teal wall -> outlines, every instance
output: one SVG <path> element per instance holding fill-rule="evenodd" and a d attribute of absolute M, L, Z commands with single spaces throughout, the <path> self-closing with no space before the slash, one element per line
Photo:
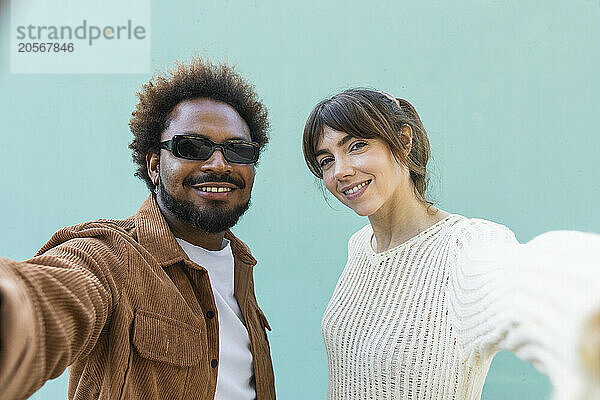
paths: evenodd
<path fill-rule="evenodd" d="M 596 1 L 459 1 L 450 6 L 447 2 L 367 1 L 256 1 L 152 2 L 151 39 L 152 69 L 157 70 L 196 54 L 236 63 L 242 73 L 253 82 L 270 110 L 272 125 L 271 142 L 258 168 L 252 206 L 235 231 L 248 242 L 259 262 L 256 271 L 257 296 L 274 329 L 270 335 L 279 399 L 319 399 L 325 396 L 327 384 L 326 358 L 320 332 L 320 318 L 346 260 L 347 237 L 368 222 L 330 200 L 331 207 L 324 200 L 319 186 L 305 168 L 300 149 L 301 132 L 306 116 L 317 101 L 349 86 L 371 86 L 410 100 L 419 112 L 433 144 L 432 195 L 441 208 L 468 216 L 487 218 L 508 225 L 522 242 L 550 229 L 600 230 L 598 169 L 600 104 L 600 4 Z M 1 136 L 0 256 L 21 260 L 30 257 L 57 228 L 98 217 L 125 217 L 134 213 L 148 193 L 143 183 L 132 176 L 134 169 L 127 146 L 131 139 L 127 124 L 136 100 L 134 94 L 150 75 L 10 75 L 9 60 L 9 6 L 3 1 L 0 6 L 0 117 Z M 497 355 L 484 389 L 484 399 L 549 399 L 549 380 L 507 352 Z M 66 374 L 45 386 L 34 399 L 66 399 Z"/>

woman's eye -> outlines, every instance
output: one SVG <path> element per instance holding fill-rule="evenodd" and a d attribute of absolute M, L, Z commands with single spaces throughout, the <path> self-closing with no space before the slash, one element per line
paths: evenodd
<path fill-rule="evenodd" d="M 356 142 L 351 145 L 349 150 L 352 151 L 359 150 L 367 146 L 367 143 L 365 142 Z"/>
<path fill-rule="evenodd" d="M 323 158 L 319 163 L 319 164 L 322 169 L 324 168 L 334 160 L 330 157 L 325 157 L 327 158 Z"/>

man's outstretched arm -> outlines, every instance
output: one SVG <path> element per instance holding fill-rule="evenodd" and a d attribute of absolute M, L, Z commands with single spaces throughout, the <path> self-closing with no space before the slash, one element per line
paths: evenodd
<path fill-rule="evenodd" d="M 79 357 L 86 356 L 93 348 L 110 316 L 111 311 L 118 298 L 127 269 L 127 253 L 122 241 L 109 240 L 105 237 L 82 237 L 70 239 L 25 262 L 16 262 L 0 258 L 0 399 L 18 399 L 28 397 L 48 380 L 58 376 Z"/>

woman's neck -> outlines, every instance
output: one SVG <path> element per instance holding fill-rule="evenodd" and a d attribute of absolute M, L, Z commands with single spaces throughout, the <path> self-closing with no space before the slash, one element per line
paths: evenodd
<path fill-rule="evenodd" d="M 449 215 L 446 211 L 440 210 L 421 201 L 412 195 L 404 199 L 398 199 L 390 205 L 384 206 L 369 218 L 374 234 L 376 242 L 376 252 L 382 252 L 395 247 L 410 239 L 443 219 Z"/>

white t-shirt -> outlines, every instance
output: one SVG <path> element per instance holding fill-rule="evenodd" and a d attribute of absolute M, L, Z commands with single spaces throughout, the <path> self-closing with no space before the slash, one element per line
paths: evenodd
<path fill-rule="evenodd" d="M 188 256 L 190 260 L 206 269 L 209 275 L 217 310 L 219 330 L 219 354 L 218 373 L 215 400 L 252 400 L 256 399 L 253 362 L 249 338 L 238 303 L 234 296 L 234 259 L 229 241 L 224 239 L 221 250 L 211 251 L 177 238 L 179 244 Z"/>

